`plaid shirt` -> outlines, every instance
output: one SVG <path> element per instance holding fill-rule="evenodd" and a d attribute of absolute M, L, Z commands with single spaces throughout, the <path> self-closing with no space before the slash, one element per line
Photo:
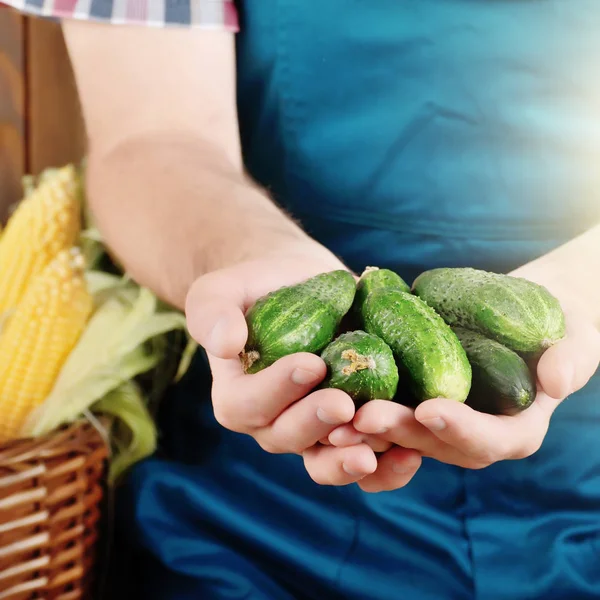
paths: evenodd
<path fill-rule="evenodd" d="M 49 18 L 62 19 L 76 19 L 118 24 L 133 24 L 159 27 L 172 26 L 181 26 L 238 31 L 238 21 L 234 0 L 0 0 L 0 6 L 7 5 L 28 14 Z"/>

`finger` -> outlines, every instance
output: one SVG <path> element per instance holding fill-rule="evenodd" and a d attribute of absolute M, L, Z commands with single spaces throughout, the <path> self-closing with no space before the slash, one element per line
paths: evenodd
<path fill-rule="evenodd" d="M 362 433 L 373 434 L 380 434 L 388 432 L 391 428 L 396 426 L 399 422 L 410 421 L 414 421 L 414 410 L 401 404 L 395 402 L 384 400 L 372 400 L 361 406 L 357 412 L 353 423 L 356 429 Z"/>
<path fill-rule="evenodd" d="M 353 421 L 353 425 L 360 430 L 370 431 L 375 430 L 380 432 L 377 436 L 393 444 L 404 448 L 417 450 L 424 457 L 430 457 L 445 463 L 472 469 L 477 466 L 471 458 L 464 454 L 461 450 L 451 446 L 437 436 L 426 427 L 416 420 L 414 410 L 402 405 L 386 401 L 373 401 L 363 406 L 357 413 Z"/>
<path fill-rule="evenodd" d="M 331 446 L 314 446 L 304 451 L 303 456 L 305 466 L 311 478 L 317 483 L 323 485 L 347 485 L 353 483 L 374 472 L 377 467 L 377 459 L 371 448 L 364 444 L 343 448 L 338 448 Z"/>
<path fill-rule="evenodd" d="M 353 424 L 357 431 L 368 434 L 377 435 L 383 439 L 403 447 L 416 449 L 423 453 L 433 453 L 439 445 L 438 439 L 415 419 L 414 410 L 403 405 L 394 402 L 381 400 L 374 400 L 362 406 L 357 412 L 353 420 Z"/>
<path fill-rule="evenodd" d="M 186 298 L 185 311 L 188 329 L 191 336 L 213 356 L 221 358 L 236 358 L 243 349 L 247 339 L 248 332 L 243 310 L 247 297 L 242 278 L 232 277 L 228 271 L 219 271 L 202 276 L 194 282 Z"/>
<path fill-rule="evenodd" d="M 343 391 L 336 389 L 325 389 L 313 393 L 302 399 L 283 412 L 272 424 L 255 436 L 263 448 L 270 449 L 263 444 L 277 448 L 281 452 L 301 453 L 309 447 L 313 446 L 322 438 L 327 436 L 335 427 L 351 421 L 354 415 L 355 409 L 352 399 Z"/>
<path fill-rule="evenodd" d="M 422 460 L 420 455 L 416 451 L 398 447 L 394 447 L 379 458 L 376 471 L 357 482 L 361 489 L 366 492 L 374 492 L 389 491 L 401 488 L 408 484 L 420 467 Z"/>
<path fill-rule="evenodd" d="M 543 390 L 553 398 L 561 400 L 585 386 L 596 371 L 600 360 L 600 333 L 591 323 L 567 315 L 567 334 L 565 338 L 547 350 L 540 359 L 537 368 L 537 375 Z"/>
<path fill-rule="evenodd" d="M 328 440 L 331 444 L 337 447 L 345 447 L 365 443 L 377 453 L 384 452 L 390 448 L 393 444 L 376 435 L 367 434 L 357 431 L 351 423 L 335 428 L 330 434 Z"/>
<path fill-rule="evenodd" d="M 551 412 L 544 408 L 543 402 L 536 400 L 528 409 L 514 416 L 498 416 L 481 413 L 462 403 L 446 399 L 431 399 L 419 405 L 415 411 L 415 418 L 426 427 L 439 439 L 469 457 L 482 464 L 491 464 L 500 460 L 522 458 L 531 455 L 538 450 L 548 429 Z M 541 392 L 537 395 L 545 399 Z"/>
<path fill-rule="evenodd" d="M 239 359 L 224 360 L 208 355 L 213 377 L 212 399 L 216 419 L 224 426 L 234 431 L 247 433 L 268 426 L 289 406 L 309 393 L 315 385 L 323 379 L 326 373 L 326 365 L 320 357 L 310 353 L 298 353 L 281 358 L 272 365 L 256 374 L 244 375 Z"/>

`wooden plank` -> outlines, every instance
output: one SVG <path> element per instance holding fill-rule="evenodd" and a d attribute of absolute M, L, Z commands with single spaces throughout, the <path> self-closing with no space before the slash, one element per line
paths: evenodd
<path fill-rule="evenodd" d="M 27 165 L 30 173 L 37 174 L 46 167 L 60 166 L 70 162 L 78 161 L 84 156 L 85 140 L 84 127 L 73 73 L 61 29 L 59 24 L 45 20 L 28 18 L 26 43 L 28 92 L 27 99 L 27 109 L 29 122 L 27 140 Z"/>
<path fill-rule="evenodd" d="M 24 18 L 8 8 L 0 7 L 0 220 L 5 220 L 9 206 L 21 198 L 21 178 L 26 168 L 25 145 L 25 125 L 26 121 L 25 110 Z"/>

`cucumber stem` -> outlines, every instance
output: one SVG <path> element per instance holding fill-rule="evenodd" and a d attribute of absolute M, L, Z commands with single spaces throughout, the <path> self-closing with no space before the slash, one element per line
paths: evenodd
<path fill-rule="evenodd" d="M 375 362 L 372 357 L 370 357 L 358 354 L 354 349 L 347 349 L 342 352 L 341 357 L 342 359 L 350 361 L 350 364 L 343 367 L 341 371 L 345 375 L 350 375 L 358 371 L 366 369 L 375 369 Z"/>
<path fill-rule="evenodd" d="M 247 352 L 243 350 L 240 354 L 240 356 L 244 372 L 248 372 L 248 371 L 256 361 L 260 359 L 260 354 L 257 350 L 252 350 Z"/>

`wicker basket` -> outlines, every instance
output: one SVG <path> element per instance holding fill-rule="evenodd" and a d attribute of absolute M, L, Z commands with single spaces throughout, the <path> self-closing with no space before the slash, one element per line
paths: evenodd
<path fill-rule="evenodd" d="M 0 446 L 0 600 L 64 600 L 87 599 L 91 597 L 96 560 L 102 505 L 105 495 L 104 480 L 108 450 L 103 438 L 91 424 L 86 422 L 74 424 L 38 440 L 21 440 Z"/>

